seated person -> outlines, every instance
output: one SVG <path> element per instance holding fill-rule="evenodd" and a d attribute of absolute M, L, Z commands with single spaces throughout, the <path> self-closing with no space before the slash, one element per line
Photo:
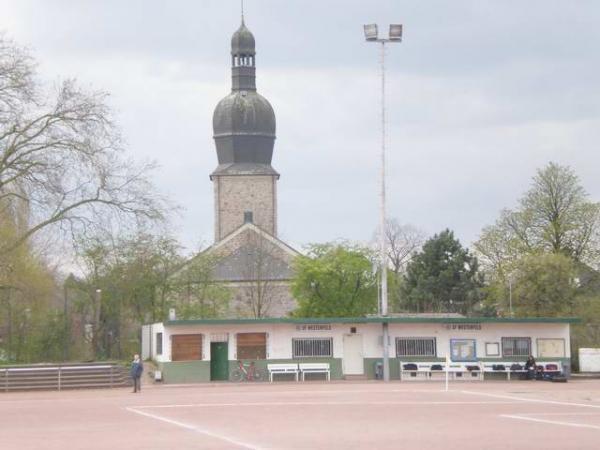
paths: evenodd
<path fill-rule="evenodd" d="M 526 377 L 528 380 L 535 379 L 536 377 L 536 363 L 534 357 L 530 355 L 527 360 L 524 368 L 526 371 Z"/>

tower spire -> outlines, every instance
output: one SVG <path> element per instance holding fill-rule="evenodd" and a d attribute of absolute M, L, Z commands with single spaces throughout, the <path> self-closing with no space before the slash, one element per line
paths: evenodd
<path fill-rule="evenodd" d="M 241 0 L 241 21 L 243 25 L 244 23 L 244 2 L 245 1 Z"/>
<path fill-rule="evenodd" d="M 276 181 L 280 177 L 271 164 L 276 133 L 276 123 L 274 111 L 269 102 L 256 91 L 255 68 L 256 47 L 254 36 L 243 23 L 243 3 L 239 2 L 242 9 L 242 22 L 231 38 L 232 88 L 231 93 L 222 99 L 214 110 L 213 119 L 213 129 L 218 161 L 218 166 L 211 174 L 215 190 L 215 241 L 219 241 L 243 225 L 248 212 L 252 212 L 254 223 L 272 236 L 277 236 L 277 223 Z"/>
<path fill-rule="evenodd" d="M 253 35 L 246 27 L 243 21 L 242 15 L 242 22 L 237 31 L 233 34 L 231 42 L 232 70 L 232 91 L 241 90 L 245 91 L 252 90 L 256 90 L 255 77 L 255 40 Z"/>

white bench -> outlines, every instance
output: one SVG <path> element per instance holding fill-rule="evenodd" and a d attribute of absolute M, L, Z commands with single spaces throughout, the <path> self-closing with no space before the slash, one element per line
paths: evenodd
<path fill-rule="evenodd" d="M 494 362 L 488 362 L 482 363 L 483 370 L 484 374 L 487 373 L 498 373 L 506 375 L 508 381 L 511 379 L 511 373 L 517 373 L 521 374 L 526 372 L 524 368 L 525 362 L 509 361 L 496 361 Z M 511 366 L 515 365 L 518 364 L 522 369 L 511 369 Z"/>
<path fill-rule="evenodd" d="M 498 360 L 500 361 L 482 363 L 483 373 L 499 373 L 507 375 L 507 380 L 511 380 L 511 374 L 524 374 L 528 371 L 524 369 L 526 363 L 522 361 L 510 361 Z M 545 372 L 560 373 L 562 372 L 560 362 L 536 362 L 536 368 L 541 366 Z M 515 365 L 519 365 L 522 369 L 513 369 Z M 504 369 L 500 368 L 504 365 Z"/>
<path fill-rule="evenodd" d="M 410 361 L 400 361 L 400 377 L 402 381 L 413 380 L 421 380 L 419 379 L 430 380 L 444 378 L 446 371 L 453 380 L 483 380 L 483 370 L 479 363 L 475 362 L 452 362 L 446 367 L 445 361 L 424 362 Z"/>
<path fill-rule="evenodd" d="M 288 364 L 267 364 L 267 368 L 269 375 L 270 382 L 273 382 L 273 376 L 276 374 L 294 374 L 296 382 L 298 379 L 298 364 L 292 364 L 286 363 Z"/>
<path fill-rule="evenodd" d="M 448 369 L 449 374 L 453 380 L 462 380 L 466 381 L 473 380 L 483 381 L 483 371 L 481 365 L 477 362 L 450 362 Z"/>
<path fill-rule="evenodd" d="M 301 373 L 302 381 L 305 381 L 305 373 L 325 373 L 328 381 L 330 381 L 330 367 L 329 363 L 300 363 L 299 368 Z"/>
<path fill-rule="evenodd" d="M 431 367 L 439 365 L 443 367 L 444 362 L 426 362 L 404 361 L 400 361 L 400 377 L 403 381 L 407 380 L 416 379 L 424 379 L 428 380 L 431 379 L 432 372 Z M 443 371 L 434 370 L 433 373 L 443 373 Z"/>

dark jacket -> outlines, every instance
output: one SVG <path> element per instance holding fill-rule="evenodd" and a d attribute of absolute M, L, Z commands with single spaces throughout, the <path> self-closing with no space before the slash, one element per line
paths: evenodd
<path fill-rule="evenodd" d="M 534 359 L 532 358 L 530 358 L 526 361 L 525 366 L 525 370 L 535 370 L 536 368 L 536 363 Z"/>
<path fill-rule="evenodd" d="M 143 364 L 141 360 L 138 362 L 133 362 L 131 367 L 130 374 L 133 378 L 137 378 L 141 377 L 143 370 Z"/>

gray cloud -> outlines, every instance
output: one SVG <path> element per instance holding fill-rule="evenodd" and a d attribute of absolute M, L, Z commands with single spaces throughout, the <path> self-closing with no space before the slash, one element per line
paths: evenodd
<path fill-rule="evenodd" d="M 366 22 L 402 22 L 405 26 L 405 41 L 388 49 L 389 150 L 388 155 L 389 214 L 433 233 L 449 226 L 467 244 L 476 239 L 482 227 L 494 221 L 501 208 L 514 206 L 537 168 L 552 160 L 573 166 L 593 199 L 600 199 L 599 163 L 600 117 L 600 62 L 597 50 L 600 32 L 595 21 L 600 14 L 597 2 L 519 1 L 295 1 L 257 0 L 246 2 L 246 22 L 257 38 L 259 91 L 272 102 L 277 116 L 277 136 L 273 165 L 282 175 L 279 185 L 280 230 L 283 238 L 302 243 L 344 238 L 369 240 L 378 220 L 378 153 L 379 149 L 377 47 L 363 41 L 361 26 Z M 154 158 L 162 165 L 155 178 L 158 185 L 186 208 L 176 230 L 187 245 L 212 241 L 212 187 L 207 175 L 217 166 L 210 121 L 215 104 L 229 92 L 229 38 L 239 23 L 239 2 L 205 1 L 0 1 L 4 26 L 11 36 L 34 49 L 43 74 L 53 80 L 60 76 L 76 76 L 85 84 L 110 91 L 132 154 L 137 158 Z"/>

